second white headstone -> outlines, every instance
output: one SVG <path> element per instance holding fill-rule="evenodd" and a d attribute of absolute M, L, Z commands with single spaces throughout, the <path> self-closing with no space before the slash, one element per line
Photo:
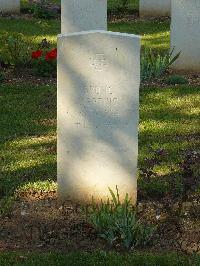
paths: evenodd
<path fill-rule="evenodd" d="M 139 7 L 140 16 L 169 16 L 170 14 L 171 4 L 171 0 L 140 0 Z"/>
<path fill-rule="evenodd" d="M 174 49 L 174 54 L 181 52 L 180 56 L 171 67 L 177 70 L 182 70 L 200 72 L 200 0 L 172 0 L 172 8 L 171 31 L 171 49 Z"/>
<path fill-rule="evenodd" d="M 0 13 L 10 13 L 8 14 L 19 13 L 20 11 L 20 0 L 0 0 Z"/>
<path fill-rule="evenodd" d="M 93 30 L 107 30 L 107 0 L 62 0 L 61 5 L 61 33 L 64 34 L 72 33 L 77 32 Z"/>

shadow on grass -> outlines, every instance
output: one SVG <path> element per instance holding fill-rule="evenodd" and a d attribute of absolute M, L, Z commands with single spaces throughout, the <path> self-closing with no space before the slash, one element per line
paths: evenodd
<path fill-rule="evenodd" d="M 123 32 L 133 34 L 140 35 L 143 37 L 142 41 L 142 45 L 147 48 L 154 48 L 162 51 L 168 49 L 170 45 L 169 34 L 169 21 L 160 22 L 160 23 L 156 21 L 132 21 L 134 22 L 130 22 L 124 23 L 125 22 L 115 23 L 110 23 L 109 26 L 109 30 L 119 32 Z"/>
<path fill-rule="evenodd" d="M 199 141 L 199 110 L 200 99 L 199 94 L 199 87 L 189 87 L 182 86 L 178 87 L 161 89 L 153 88 L 147 88 L 141 91 L 140 110 L 140 124 L 139 141 L 140 153 L 139 160 L 140 164 L 146 157 L 149 157 L 149 146 L 155 149 L 162 148 L 166 149 L 169 153 L 164 162 L 167 165 L 174 165 L 179 161 L 183 152 L 188 149 L 193 150 L 197 149 Z"/>
<path fill-rule="evenodd" d="M 7 197 L 12 196 L 16 189 L 23 186 L 28 183 L 33 182 L 49 180 L 56 180 L 56 87 L 22 85 L 21 87 L 16 85 L 12 86 L 5 85 L 0 87 L 0 113 L 1 111 L 0 122 L 1 126 L 0 131 L 0 149 L 1 157 L 0 165 L 1 169 L 0 188 L 0 199 Z"/>
<path fill-rule="evenodd" d="M 30 183 L 41 182 L 45 187 L 45 183 L 41 181 L 56 181 L 56 160 L 55 162 L 49 163 L 45 163 L 40 165 L 29 167 L 19 169 L 15 171 L 8 171 L 3 172 L 2 177 L 5 180 L 2 180 L 1 185 L 1 197 L 3 197 L 11 195 L 18 189 L 23 188 L 25 184 L 26 185 Z M 41 184 L 41 186 L 41 192 L 43 189 Z M 39 190 L 39 185 L 38 188 Z"/>
<path fill-rule="evenodd" d="M 1 114 L 0 121 L 1 126 L 0 131 L 1 165 L 0 192 L 0 198 L 14 194 L 15 190 L 29 183 L 44 181 L 56 181 L 56 92 L 54 87 L 40 86 L 27 87 L 23 85 L 23 87 L 11 86 L 0 86 L 0 110 Z M 148 146 L 150 145 L 154 148 L 163 148 L 167 150 L 169 154 L 167 158 L 163 163 L 162 175 L 165 175 L 165 168 L 175 164 L 179 161 L 181 149 L 195 149 L 198 144 L 199 131 L 197 110 L 199 105 L 198 87 L 186 87 L 160 89 L 150 88 L 141 91 L 140 112 L 139 158 L 139 165 L 149 154 Z"/>
<path fill-rule="evenodd" d="M 47 38 L 48 42 L 49 41 L 55 46 L 57 41 L 56 39 L 58 34 L 60 33 L 60 21 L 56 20 L 52 20 L 44 21 L 46 20 L 26 19 L 28 20 L 22 19 L 15 19 L 1 18 L 0 21 L 0 53 L 2 58 L 6 54 L 4 45 L 5 39 L 4 41 L 5 36 L 4 34 L 6 33 L 12 36 L 13 35 L 17 33 L 23 34 L 24 39 L 32 46 L 36 48 L 38 47 L 38 43 L 40 43 L 42 39 Z M 19 50 L 20 51 L 16 51 L 16 53 L 21 51 Z"/>

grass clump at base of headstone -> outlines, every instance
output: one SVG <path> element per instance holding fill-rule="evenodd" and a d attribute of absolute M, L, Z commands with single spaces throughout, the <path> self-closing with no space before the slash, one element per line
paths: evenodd
<path fill-rule="evenodd" d="M 111 196 L 111 200 L 108 199 L 106 202 L 101 201 L 100 205 L 98 205 L 93 202 L 91 207 L 86 207 L 85 211 L 89 221 L 95 228 L 99 237 L 105 240 L 110 248 L 118 246 L 119 247 L 128 250 L 146 246 L 150 242 L 153 235 L 156 229 L 156 227 L 152 225 L 142 224 L 137 217 L 137 212 L 135 208 L 131 203 L 131 200 L 127 194 L 124 200 L 121 202 L 118 188 L 116 185 L 116 194 L 109 188 Z"/>
<path fill-rule="evenodd" d="M 179 75 L 173 75 L 169 76 L 166 80 L 166 84 L 171 85 L 175 85 L 180 84 L 180 85 L 184 84 L 188 84 L 189 83 L 187 79 L 183 76 Z"/>

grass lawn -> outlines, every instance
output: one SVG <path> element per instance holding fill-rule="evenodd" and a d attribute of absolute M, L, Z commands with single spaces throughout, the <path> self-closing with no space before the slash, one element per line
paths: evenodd
<path fill-rule="evenodd" d="M 33 84 L 29 82 L 21 83 L 11 84 L 0 84 L 0 169 L 0 215 L 7 210 L 19 191 L 41 191 L 48 192 L 57 188 L 56 179 L 56 86 Z M 199 142 L 198 137 L 200 129 L 199 122 L 199 109 L 200 103 L 199 86 L 184 86 L 152 87 L 141 87 L 140 95 L 139 155 L 139 165 L 143 164 L 146 158 L 150 156 L 149 147 L 166 149 L 168 154 L 156 171 L 158 172 L 160 177 L 171 175 L 180 161 L 182 150 L 198 150 Z M 200 265 L 200 259 L 196 257 L 179 257 L 175 255 L 153 255 L 139 254 L 123 256 L 114 254 L 98 253 L 76 253 L 67 255 L 55 254 L 35 254 L 5 253 L 0 255 L 0 265 L 67 265 L 113 265 Z M 138 20 L 125 23 L 120 22 L 114 23 L 109 23 L 109 30 L 120 32 L 125 32 L 142 35 L 142 46 L 154 49 L 161 52 L 169 48 L 169 21 Z M 25 38 L 29 41 L 33 40 L 35 46 L 45 37 L 55 45 L 57 36 L 60 32 L 60 21 L 58 20 L 16 19 L 0 18 L 0 36 L 5 31 L 11 34 L 15 32 L 23 33 Z M 113 9 L 118 6 L 119 1 L 110 0 L 108 8 Z M 130 1 L 129 9 L 138 9 L 138 1 Z M 4 48 L 2 44 L 2 38 L 0 38 L 0 59 L 4 54 Z M 142 181 L 142 176 L 139 180 L 139 187 L 146 189 Z M 51 0 L 59 4 L 61 0 Z M 23 7 L 28 1 L 23 0 Z"/>
<path fill-rule="evenodd" d="M 37 86 L 25 85 L 20 87 L 18 86 L 1 86 L 0 89 L 0 107 L 2 114 L 0 120 L 1 126 L 0 143 L 2 172 L 0 181 L 1 195 L 5 196 L 12 195 L 16 188 L 22 187 L 25 185 L 29 187 L 29 182 L 31 182 L 33 189 L 36 185 L 40 189 L 46 189 L 46 187 L 53 186 L 52 180 L 56 180 L 56 156 L 55 152 L 56 140 L 56 88 Z M 46 180 L 51 180 L 51 184 Z"/>
<path fill-rule="evenodd" d="M 123 32 L 133 34 L 142 35 L 142 47 L 145 48 L 150 48 L 154 49 L 158 51 L 161 51 L 169 49 L 170 45 L 170 44 L 169 21 L 159 22 L 153 21 L 149 21 L 145 20 L 147 21 L 141 21 L 122 23 L 110 23 L 109 26 L 109 30 L 119 32 Z"/>
<path fill-rule="evenodd" d="M 142 40 L 142 44 L 143 48 L 152 48 L 156 50 L 161 51 L 169 49 L 169 22 L 167 21 L 162 22 L 146 21 L 135 21 L 137 22 L 117 23 L 109 23 L 108 28 L 109 30 L 119 32 L 125 32 L 133 34 L 138 34 L 143 36 Z M 46 38 L 53 43 L 51 44 L 55 46 L 57 36 L 60 32 L 60 22 L 57 20 L 51 20 L 47 21 L 43 20 L 38 21 L 37 19 L 27 20 L 25 24 L 23 19 L 15 19 L 15 24 L 12 20 L 4 18 L 0 18 L 0 37 L 4 32 L 8 32 L 11 34 L 18 32 L 23 34 L 25 39 L 34 44 L 37 48 L 37 44 L 43 39 Z M 3 37 L 0 40 L 0 58 L 5 55 L 3 44 Z"/>
<path fill-rule="evenodd" d="M 185 256 L 179 256 L 175 254 L 162 255 L 144 254 L 120 255 L 116 253 L 107 253 L 103 252 L 89 253 L 80 253 L 76 252 L 76 253 L 67 254 L 65 255 L 57 253 L 49 253 L 45 254 L 33 253 L 28 254 L 12 253 L 7 253 L 1 256 L 0 257 L 0 266 L 9 266 L 13 265 L 18 266 L 30 266 L 34 265 L 41 266 L 47 265 L 52 266 L 63 265 L 92 266 L 97 265 L 114 266 L 118 266 L 122 265 L 124 266 L 128 265 L 141 266 L 170 266 L 186 266 L 191 265 L 200 266 L 200 257 L 196 256 L 187 257 Z"/>
<path fill-rule="evenodd" d="M 16 189 L 51 189 L 55 187 L 56 173 L 56 87 L 42 86 L 34 86 L 26 84 L 22 86 L 0 86 L 0 112 L 1 136 L 0 140 L 2 172 L 0 181 L 1 195 L 6 196 L 11 196 Z M 198 91 L 199 87 L 193 87 L 181 86 L 183 87 L 172 88 L 168 87 L 163 90 L 159 88 L 145 89 L 141 91 L 140 98 L 140 111 L 139 162 L 142 162 L 147 157 L 149 152 L 148 147 L 150 144 L 154 148 L 165 148 L 169 153 L 169 155 L 159 171 L 164 175 L 170 172 L 171 167 L 178 163 L 180 159 L 179 154 L 182 149 L 194 149 L 197 145 L 197 137 L 188 142 L 187 137 L 197 135 L 199 131 L 198 115 L 200 102 Z"/>

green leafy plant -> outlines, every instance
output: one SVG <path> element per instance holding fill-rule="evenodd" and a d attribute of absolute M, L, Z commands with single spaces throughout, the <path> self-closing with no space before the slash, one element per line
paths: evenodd
<path fill-rule="evenodd" d="M 87 208 L 87 216 L 90 223 L 94 226 L 97 231 L 99 236 L 105 240 L 111 246 L 117 244 L 127 249 L 139 247 L 144 246 L 148 244 L 155 230 L 155 226 L 146 225 L 142 224 L 136 217 L 136 212 L 127 194 L 123 202 L 120 201 L 119 192 L 116 185 L 116 194 L 109 188 L 110 193 L 112 199 L 105 202 L 101 201 L 100 205 L 97 205 L 93 202 L 91 207 Z"/>
<path fill-rule="evenodd" d="M 12 35 L 11 35 L 7 32 L 6 32 L 1 35 L 2 44 L 1 55 L 1 56 L 5 63 L 15 66 L 15 67 L 27 65 L 30 61 L 30 56 L 32 48 L 32 42 L 27 40 L 23 34 L 21 33 L 12 33 Z"/>
<path fill-rule="evenodd" d="M 122 8 L 126 9 L 128 6 L 128 4 L 129 0 L 121 0 Z"/>
<path fill-rule="evenodd" d="M 161 55 L 162 54 L 156 54 L 150 49 L 146 50 L 145 50 L 141 58 L 141 78 L 143 81 L 146 80 L 151 80 L 151 79 L 160 77 L 167 69 L 170 65 L 171 65 L 177 60 L 180 55 L 180 52 L 174 56 L 172 56 L 174 51 L 174 50 L 171 51 Z"/>
<path fill-rule="evenodd" d="M 46 58 L 41 58 L 32 63 L 33 74 L 36 76 L 43 77 L 55 77 L 56 75 L 56 61 L 53 61 L 49 62 L 44 59 Z"/>
<path fill-rule="evenodd" d="M 188 80 L 183 76 L 177 75 L 171 75 L 171 76 L 167 78 L 166 83 L 170 85 L 183 84 L 188 84 Z"/>

